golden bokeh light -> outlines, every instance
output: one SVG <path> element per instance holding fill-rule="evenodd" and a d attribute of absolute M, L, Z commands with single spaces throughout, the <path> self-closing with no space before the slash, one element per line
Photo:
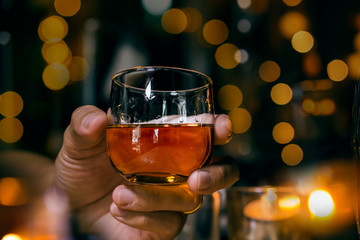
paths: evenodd
<path fill-rule="evenodd" d="M 187 18 L 187 25 L 184 31 L 187 32 L 194 32 L 200 28 L 202 24 L 202 16 L 199 10 L 195 8 L 191 7 L 187 7 L 187 8 L 182 9 L 185 14 Z"/>
<path fill-rule="evenodd" d="M 349 70 L 347 65 L 345 62 L 341 60 L 336 59 L 332 61 L 327 65 L 327 73 L 330 79 L 336 82 L 341 81 L 342 81 L 348 76 Z"/>
<path fill-rule="evenodd" d="M 6 117 L 14 117 L 18 115 L 19 115 L 23 108 L 23 101 L 20 95 L 17 93 L 13 91 L 8 91 L 0 95 L 1 99 L 0 100 L 0 114 L 1 114 Z"/>
<path fill-rule="evenodd" d="M 320 101 L 319 101 L 317 105 L 317 109 L 318 115 L 331 115 L 335 112 L 336 108 L 335 102 L 331 99 L 324 99 Z"/>
<path fill-rule="evenodd" d="M 145 10 L 149 13 L 153 15 L 160 15 L 162 14 L 171 7 L 172 3 L 172 0 L 142 0 L 142 5 Z"/>
<path fill-rule="evenodd" d="M 259 75 L 262 80 L 266 82 L 273 82 L 277 80 L 280 76 L 281 72 L 281 70 L 278 64 L 274 61 L 269 60 L 262 63 L 259 68 Z"/>
<path fill-rule="evenodd" d="M 305 74 L 309 77 L 310 77 L 314 78 L 320 75 L 322 65 L 320 57 L 318 54 L 312 51 L 310 51 L 304 56 L 303 63 L 303 67 Z"/>
<path fill-rule="evenodd" d="M 237 86 L 233 85 L 224 85 L 218 92 L 218 101 L 217 101 L 220 106 L 221 107 L 226 110 L 231 110 L 240 106 L 243 100 L 243 95 L 241 91 Z"/>
<path fill-rule="evenodd" d="M 295 11 L 291 11 L 283 15 L 280 20 L 279 25 L 280 31 L 282 35 L 286 38 L 290 40 L 293 36 L 296 33 L 300 31 L 304 31 L 308 29 L 308 25 L 309 25 L 307 18 L 301 13 Z"/>
<path fill-rule="evenodd" d="M 24 240 L 17 234 L 11 233 L 7 233 L 9 234 L 4 235 L 1 240 Z"/>
<path fill-rule="evenodd" d="M 272 132 L 274 140 L 279 143 L 282 144 L 286 144 L 290 142 L 294 137 L 294 128 L 289 123 L 285 122 L 281 122 L 277 124 L 274 127 Z"/>
<path fill-rule="evenodd" d="M 333 200 L 331 196 L 327 191 L 323 190 L 315 190 L 309 195 L 308 202 L 308 206 L 311 213 L 314 217 L 322 218 L 326 218 L 331 216 L 334 214 L 335 210 L 335 205 Z"/>
<path fill-rule="evenodd" d="M 272 87 L 271 92 L 270 91 L 271 98 L 276 104 L 280 105 L 284 105 L 291 101 L 293 95 L 292 90 L 289 85 L 288 85 L 284 83 L 278 83 Z"/>
<path fill-rule="evenodd" d="M 28 201 L 28 194 L 27 187 L 24 180 L 22 179 L 10 177 L 0 178 L 0 205 L 9 206 L 17 206 L 26 204 Z"/>
<path fill-rule="evenodd" d="M 237 0 L 237 3 L 240 8 L 245 9 L 249 8 L 251 4 L 251 0 Z"/>
<path fill-rule="evenodd" d="M 309 32 L 305 31 L 297 31 L 293 36 L 291 42 L 294 49 L 295 50 L 300 53 L 304 53 L 308 52 L 313 48 L 314 44 L 314 39 L 312 35 Z"/>
<path fill-rule="evenodd" d="M 222 21 L 217 19 L 214 19 L 209 21 L 204 25 L 203 32 L 204 39 L 209 43 L 213 45 L 217 45 L 221 44 L 227 40 L 229 32 L 227 25 Z"/>
<path fill-rule="evenodd" d="M 233 132 L 239 134 L 246 132 L 251 126 L 252 122 L 252 119 L 250 114 L 246 109 L 242 108 L 236 108 L 232 110 L 228 113 L 228 114 L 233 124 Z"/>
<path fill-rule="evenodd" d="M 186 29 L 187 25 L 187 17 L 185 13 L 181 10 L 176 8 L 172 8 L 165 12 L 162 17 L 161 22 L 162 26 L 166 32 L 170 33 L 171 34 L 179 34 L 183 32 Z"/>
<path fill-rule="evenodd" d="M 16 142 L 22 137 L 23 133 L 23 126 L 19 119 L 11 117 L 6 117 L 0 121 L 0 139 L 3 141 L 7 143 L 14 143 Z"/>
<path fill-rule="evenodd" d="M 218 65 L 223 68 L 226 69 L 232 69 L 236 67 L 239 63 L 237 60 L 236 55 L 239 49 L 233 44 L 229 43 L 225 43 L 218 47 L 215 54 L 215 59 Z"/>
<path fill-rule="evenodd" d="M 55 0 L 54 3 L 55 11 L 56 9 L 57 13 L 63 16 L 68 17 L 75 15 L 80 9 L 81 5 L 81 0 Z"/>
<path fill-rule="evenodd" d="M 305 112 L 310 114 L 314 112 L 315 112 L 315 108 L 316 106 L 315 102 L 311 99 L 307 98 L 308 99 L 304 99 L 302 103 L 302 108 L 304 111 Z"/>
<path fill-rule="evenodd" d="M 288 6 L 292 6 L 290 7 L 295 6 L 296 6 L 300 4 L 302 0 L 283 0 L 283 2 Z"/>
<path fill-rule="evenodd" d="M 287 144 L 283 149 L 281 153 L 282 161 L 287 165 L 291 166 L 295 166 L 299 164 L 303 159 L 303 152 L 300 146 L 296 144 Z"/>
<path fill-rule="evenodd" d="M 350 54 L 347 58 L 347 63 L 349 70 L 349 77 L 353 78 L 351 79 L 359 80 L 360 78 L 360 53 L 352 53 L 354 54 Z"/>
<path fill-rule="evenodd" d="M 53 15 L 49 17 L 40 22 L 38 29 L 38 33 L 40 38 L 43 42 L 49 41 L 54 42 L 56 42 L 62 39 L 67 35 L 68 31 L 68 25 L 66 21 L 61 17 L 59 16 Z"/>
<path fill-rule="evenodd" d="M 42 76 L 45 86 L 52 90 L 59 90 L 65 87 L 69 81 L 70 77 L 69 70 L 64 65 L 57 63 L 52 63 L 45 68 Z"/>
<path fill-rule="evenodd" d="M 52 63 L 56 62 L 61 63 L 70 58 L 71 58 L 72 54 L 66 43 L 64 41 L 60 40 L 60 41 L 54 43 L 52 42 L 48 42 L 44 43 L 42 48 L 41 50 L 43 58 L 45 59 L 47 63 Z"/>
<path fill-rule="evenodd" d="M 74 57 L 73 57 L 71 62 L 68 67 L 69 72 L 70 76 L 69 76 L 71 81 L 80 81 L 86 78 L 89 73 L 90 69 L 89 65 L 85 58 L 84 58 L 76 56 Z"/>

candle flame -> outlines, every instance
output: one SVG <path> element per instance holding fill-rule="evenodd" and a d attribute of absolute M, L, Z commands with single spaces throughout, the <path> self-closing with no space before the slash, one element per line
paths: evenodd
<path fill-rule="evenodd" d="M 299 197 L 295 196 L 286 196 L 288 197 L 284 197 L 280 199 L 279 200 L 279 208 L 286 210 L 287 209 L 294 209 L 299 207 L 300 205 L 300 201 Z"/>
<path fill-rule="evenodd" d="M 1 240 L 22 240 L 22 239 L 19 235 L 12 233 L 8 233 L 10 234 L 7 234 L 4 236 L 3 237 Z"/>

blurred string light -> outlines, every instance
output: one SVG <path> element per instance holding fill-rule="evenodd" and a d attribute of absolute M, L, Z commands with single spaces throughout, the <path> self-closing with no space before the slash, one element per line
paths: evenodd
<path fill-rule="evenodd" d="M 44 43 L 41 50 L 41 53 L 44 59 L 48 64 L 43 71 L 42 78 L 45 86 L 52 90 L 60 90 L 66 86 L 71 81 L 79 81 L 84 79 L 89 73 L 89 65 L 85 58 L 77 56 L 72 56 L 72 52 L 64 40 L 68 32 L 68 25 L 63 16 L 68 17 L 73 16 L 81 9 L 81 0 L 54 0 L 54 6 L 57 13 L 61 16 L 53 15 L 46 18 L 39 23 L 38 32 L 40 38 Z"/>
<path fill-rule="evenodd" d="M 349 77 L 351 77 L 353 79 L 359 80 L 360 78 L 360 52 L 355 52 L 357 53 L 350 54 L 347 58 L 347 64 L 349 68 Z"/>
<path fill-rule="evenodd" d="M 81 5 L 81 1 L 79 0 L 55 0 L 54 3 L 55 11 L 56 9 L 57 13 L 63 16 L 68 17 L 75 15 L 80 9 Z"/>
<path fill-rule="evenodd" d="M 278 64 L 274 61 L 269 60 L 262 63 L 259 68 L 259 75 L 262 80 L 266 82 L 273 82 L 277 80 L 280 76 L 281 72 L 281 70 Z"/>
<path fill-rule="evenodd" d="M 281 144 L 286 144 L 290 142 L 294 137 L 294 128 L 289 123 L 285 122 L 280 122 L 274 126 L 272 134 L 275 141 Z"/>
<path fill-rule="evenodd" d="M 21 97 L 18 93 L 12 91 L 8 91 L 0 95 L 0 114 L 5 117 L 0 122 L 0 139 L 7 143 L 13 143 L 18 141 L 22 137 L 23 133 L 23 126 L 21 122 L 16 116 L 20 114 L 23 108 L 23 101 Z"/>
<path fill-rule="evenodd" d="M 300 4 L 302 0 L 283 0 L 283 1 L 286 5 L 291 7 L 296 6 Z"/>
<path fill-rule="evenodd" d="M 203 35 L 205 40 L 209 43 L 213 45 L 217 45 L 221 44 L 226 41 L 227 37 L 228 39 L 229 31 L 227 25 L 222 21 L 217 19 L 213 19 L 205 23 L 203 30 Z"/>
<path fill-rule="evenodd" d="M 144 9 L 149 13 L 153 15 L 160 15 L 162 14 L 170 8 L 172 4 L 172 0 L 142 0 L 141 2 Z"/>
<path fill-rule="evenodd" d="M 231 69 L 235 68 L 239 63 L 239 59 L 241 61 L 238 56 L 239 50 L 234 44 L 229 43 L 225 43 L 218 47 L 215 53 L 215 59 L 218 65 L 223 68 L 226 69 Z"/>
<path fill-rule="evenodd" d="M 10 177 L 0 178 L 0 205 L 9 206 L 18 206 L 26 204 L 28 201 L 28 193 L 27 186 L 24 180 L 19 178 Z"/>
<path fill-rule="evenodd" d="M 220 106 L 221 107 L 226 110 L 231 110 L 240 106 L 243 100 L 243 95 L 241 91 L 237 86 L 233 85 L 226 85 L 219 89 L 218 93 L 218 103 Z"/>
<path fill-rule="evenodd" d="M 314 44 L 314 39 L 312 35 L 309 32 L 305 31 L 297 31 L 293 36 L 291 42 L 294 49 L 295 50 L 300 53 L 304 53 L 308 52 L 313 48 Z"/>
<path fill-rule="evenodd" d="M 344 61 L 336 59 L 332 61 L 327 65 L 327 73 L 330 79 L 336 82 L 342 81 L 348 76 L 349 70 L 347 65 Z"/>
<path fill-rule="evenodd" d="M 296 144 L 287 144 L 283 149 L 281 153 L 282 161 L 287 165 L 291 166 L 295 166 L 299 164 L 302 161 L 303 157 L 303 152 L 300 146 Z"/>
<path fill-rule="evenodd" d="M 293 95 L 292 90 L 290 86 L 284 83 L 278 83 L 272 87 L 270 94 L 273 101 L 274 102 L 279 105 L 284 105 L 290 102 L 292 98 Z"/>
<path fill-rule="evenodd" d="M 168 10 L 162 15 L 161 22 L 162 26 L 164 30 L 171 34 L 179 34 L 183 32 L 186 28 L 187 24 L 187 17 L 185 13 L 181 10 L 176 8 L 172 8 Z"/>
<path fill-rule="evenodd" d="M 300 31 L 304 31 L 308 30 L 309 26 L 309 24 L 307 18 L 301 13 L 295 11 L 291 11 L 281 16 L 279 24 L 280 32 L 285 38 L 290 40 L 293 36 L 296 33 Z"/>
<path fill-rule="evenodd" d="M 202 24 L 202 16 L 199 10 L 195 8 L 191 7 L 187 7 L 182 9 L 185 14 L 187 18 L 187 25 L 184 31 L 187 32 L 194 32 L 200 28 Z"/>
<path fill-rule="evenodd" d="M 244 49 L 238 49 L 235 53 L 235 59 L 238 63 L 242 64 L 246 63 L 249 59 L 249 55 L 247 51 Z"/>
<path fill-rule="evenodd" d="M 305 80 L 301 82 L 301 88 L 305 91 L 321 91 L 330 90 L 333 86 L 334 85 L 333 82 L 328 79 L 320 79 L 318 80 Z"/>

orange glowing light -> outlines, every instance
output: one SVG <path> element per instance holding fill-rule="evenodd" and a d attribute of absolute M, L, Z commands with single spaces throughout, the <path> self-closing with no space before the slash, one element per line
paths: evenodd
<path fill-rule="evenodd" d="M 294 49 L 295 50 L 300 53 L 304 53 L 308 52 L 313 48 L 314 44 L 314 39 L 312 35 L 309 32 L 305 31 L 297 31 L 293 36 L 291 42 Z"/>
<path fill-rule="evenodd" d="M 288 39 L 291 39 L 296 32 L 303 31 L 308 29 L 308 21 L 307 19 L 302 13 L 294 11 L 290 11 L 282 16 L 280 20 L 279 25 L 280 31 L 283 36 Z"/>
<path fill-rule="evenodd" d="M 47 42 L 43 44 L 43 46 L 41 50 L 43 58 L 48 62 L 46 63 L 52 63 L 56 62 L 60 63 L 64 62 L 69 58 L 71 58 L 72 54 L 66 43 L 64 41 L 60 40 L 60 41 L 54 43 L 52 42 L 47 41 Z"/>
<path fill-rule="evenodd" d="M 281 155 L 282 159 L 284 163 L 290 166 L 295 166 L 299 164 L 302 161 L 303 157 L 303 152 L 300 146 L 299 146 L 295 144 L 289 144 L 283 148 Z"/>
<path fill-rule="evenodd" d="M 224 42 L 228 37 L 229 31 L 227 26 L 223 21 L 216 19 L 215 19 L 208 21 L 204 26 L 203 31 L 204 39 L 209 43 L 213 45 L 218 45 Z"/>
<path fill-rule="evenodd" d="M 186 28 L 187 24 L 187 17 L 185 13 L 181 10 L 176 8 L 172 8 L 165 12 L 162 16 L 161 23 L 164 30 L 171 34 L 179 34 L 183 32 Z"/>
<path fill-rule="evenodd" d="M 81 4 L 81 0 L 55 0 L 54 3 L 55 10 L 61 15 L 67 17 L 73 16 L 74 15 L 80 10 Z"/>
<path fill-rule="evenodd" d="M 330 79 L 337 82 L 339 81 L 343 81 L 348 75 L 349 71 L 347 64 L 344 61 L 336 59 L 332 61 L 327 65 L 327 72 Z"/>
<path fill-rule="evenodd" d="M 185 14 L 187 18 L 187 25 L 184 31 L 187 32 L 194 32 L 200 28 L 202 24 L 202 16 L 199 10 L 195 8 L 191 7 L 187 7 L 187 8 L 182 9 Z"/>
<path fill-rule="evenodd" d="M 64 65 L 57 63 L 52 63 L 45 68 L 42 76 L 45 86 L 52 90 L 59 90 L 65 87 L 69 81 L 70 77 L 70 74 L 68 69 Z"/>
<path fill-rule="evenodd" d="M 290 86 L 284 83 L 278 83 L 272 87 L 271 92 L 270 91 L 271 98 L 276 104 L 280 105 L 284 105 L 290 102 L 292 98 L 293 95 L 292 90 Z"/>
<path fill-rule="evenodd" d="M 3 236 L 1 240 L 23 240 L 18 234 L 10 233 L 6 234 L 5 236 Z"/>
<path fill-rule="evenodd" d="M 335 211 L 335 205 L 333 200 L 331 196 L 327 191 L 323 190 L 314 190 L 310 195 L 308 199 L 308 206 L 311 213 L 314 217 L 321 218 L 327 218 L 333 215 Z"/>
<path fill-rule="evenodd" d="M 274 126 L 272 134 L 275 141 L 281 144 L 285 144 L 290 142 L 294 137 L 294 129 L 289 123 L 285 122 L 280 122 Z"/>
<path fill-rule="evenodd" d="M 0 139 L 5 142 L 8 143 L 14 143 L 18 141 L 22 136 L 23 134 L 23 126 L 20 120 L 16 118 L 10 117 L 6 117 L 0 121 Z"/>
<path fill-rule="evenodd" d="M 1 114 L 6 117 L 14 117 L 18 115 L 22 111 L 23 107 L 23 101 L 20 95 L 17 93 L 13 91 L 8 91 L 0 95 L 1 99 L 0 104 L 0 114 Z"/>
<path fill-rule="evenodd" d="M 262 63 L 259 68 L 259 75 L 262 80 L 266 82 L 273 82 L 277 80 L 280 76 L 281 72 L 281 70 L 278 64 L 274 61 L 269 60 Z"/>
<path fill-rule="evenodd" d="M 70 80 L 75 81 L 80 81 L 86 78 L 86 77 L 89 73 L 90 69 L 89 65 L 85 58 L 84 58 L 76 56 L 74 57 L 73 57 L 71 62 L 68 67 L 68 68 L 70 75 Z"/>
<path fill-rule="evenodd" d="M 252 122 L 252 119 L 250 114 L 246 109 L 242 108 L 236 108 L 232 110 L 228 113 L 228 114 L 233 124 L 233 132 L 239 134 L 246 132 L 250 127 Z"/>
<path fill-rule="evenodd" d="M 235 108 L 240 106 L 243 100 L 243 95 L 241 91 L 237 86 L 233 85 L 224 85 L 218 92 L 218 102 L 221 107 L 226 110 L 231 110 Z"/>
<path fill-rule="evenodd" d="M 42 21 L 41 22 L 38 28 L 38 32 L 40 39 L 44 42 L 48 41 L 55 42 L 56 42 L 62 39 L 67 35 L 68 31 L 68 26 L 66 22 L 63 18 L 59 16 L 54 15 L 47 18 Z"/>
<path fill-rule="evenodd" d="M 10 177 L 0 178 L 0 204 L 6 206 L 17 206 L 26 204 L 28 200 L 28 197 L 26 185 L 24 180 L 17 178 Z"/>
<path fill-rule="evenodd" d="M 215 54 L 215 59 L 218 65 L 223 68 L 226 69 L 232 69 L 236 67 L 239 63 L 236 58 L 236 55 L 238 51 L 238 48 L 233 44 L 229 43 L 225 43 L 218 47 Z"/>

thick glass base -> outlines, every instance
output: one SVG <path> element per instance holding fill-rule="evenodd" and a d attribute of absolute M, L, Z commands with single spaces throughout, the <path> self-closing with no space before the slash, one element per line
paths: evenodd
<path fill-rule="evenodd" d="M 187 176 L 178 175 L 174 174 L 162 173 L 135 173 L 137 174 L 132 174 L 124 175 L 124 176 L 129 182 L 141 184 L 160 185 L 174 185 L 185 184 L 187 181 Z"/>

